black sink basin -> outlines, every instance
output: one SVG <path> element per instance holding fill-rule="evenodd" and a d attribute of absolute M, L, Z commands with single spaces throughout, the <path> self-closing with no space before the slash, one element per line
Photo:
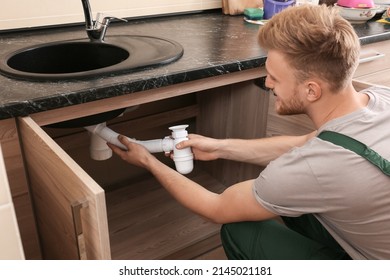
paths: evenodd
<path fill-rule="evenodd" d="M 0 59 L 0 73 L 13 78 L 41 81 L 56 80 L 55 81 L 91 78 L 101 76 L 126 73 L 139 70 L 145 67 L 163 65 L 174 61 L 180 58 L 183 53 L 183 49 L 181 45 L 176 42 L 162 38 L 157 37 L 139 36 L 107 36 L 105 42 L 92 42 L 88 40 L 81 40 L 63 41 L 33 46 L 10 53 Z"/>
<path fill-rule="evenodd" d="M 129 58 L 129 52 L 122 48 L 114 45 L 107 44 L 83 42 L 68 42 L 64 43 L 59 43 L 41 46 L 21 51 L 13 55 L 8 59 L 7 64 L 10 68 L 21 72 L 48 75 L 54 75 L 85 72 L 108 67 L 119 63 Z"/>

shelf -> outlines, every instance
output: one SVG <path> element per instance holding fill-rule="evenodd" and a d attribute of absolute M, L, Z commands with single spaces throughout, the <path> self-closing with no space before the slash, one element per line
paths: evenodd
<path fill-rule="evenodd" d="M 173 199 L 168 193 L 154 178 L 148 178 L 144 180 L 106 193 L 106 198 L 111 247 L 112 259 L 191 259 L 197 257 L 213 248 L 220 246 L 219 233 L 220 225 L 209 222 L 186 209 Z M 189 177 L 196 182 L 215 192 L 221 192 L 226 188 L 205 172 L 197 171 Z"/>

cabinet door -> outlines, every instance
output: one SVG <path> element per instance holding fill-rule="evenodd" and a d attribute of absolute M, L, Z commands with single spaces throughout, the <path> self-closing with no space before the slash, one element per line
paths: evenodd
<path fill-rule="evenodd" d="M 29 117 L 19 118 L 19 129 L 26 165 L 39 235 L 41 242 L 43 259 L 111 259 L 110 250 L 106 207 L 104 190 L 67 154 L 61 149 L 55 141 L 51 138 Z"/>
<path fill-rule="evenodd" d="M 371 84 L 385 86 L 390 87 L 390 68 L 388 69 L 387 69 L 363 76 L 357 78 L 358 80 L 359 81 L 369 83 Z"/>
<path fill-rule="evenodd" d="M 354 79 L 359 81 L 368 83 L 373 84 L 385 86 L 390 86 L 390 66 L 390 44 L 388 40 L 362 46 L 360 58 L 360 63 L 354 75 Z"/>
<path fill-rule="evenodd" d="M 360 80 L 360 77 L 378 72 L 389 69 L 390 59 L 390 41 L 386 40 L 380 42 L 369 44 L 362 46 L 360 56 L 360 61 L 359 65 L 354 74 L 354 79 Z"/>

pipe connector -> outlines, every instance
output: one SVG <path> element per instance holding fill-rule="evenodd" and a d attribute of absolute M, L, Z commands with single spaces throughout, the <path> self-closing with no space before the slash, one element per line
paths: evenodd
<path fill-rule="evenodd" d="M 175 146 L 179 143 L 185 140 L 188 140 L 188 133 L 186 129 L 189 125 L 179 125 L 177 126 L 169 127 L 170 130 L 172 130 L 173 148 L 173 158 L 175 165 L 177 171 L 182 174 L 186 174 L 190 173 L 193 169 L 193 155 L 190 147 L 178 150 Z"/>
<path fill-rule="evenodd" d="M 91 158 L 95 160 L 100 161 L 106 160 L 112 157 L 112 150 L 106 145 L 107 141 L 106 141 L 102 138 L 96 134 L 91 133 L 90 136 L 90 147 L 89 149 Z"/>
<path fill-rule="evenodd" d="M 189 174 L 193 169 L 193 155 L 190 147 L 180 150 L 176 148 L 176 145 L 181 142 L 188 139 L 188 133 L 186 129 L 189 125 L 179 125 L 177 126 L 173 126 L 169 128 L 172 132 L 171 136 L 167 136 L 163 139 L 159 139 L 142 141 L 130 138 L 128 140 L 143 146 L 151 153 L 155 153 L 162 152 L 169 153 L 173 150 L 173 158 L 176 170 L 182 174 Z M 106 126 L 105 122 L 100 124 L 86 127 L 84 128 L 92 134 L 91 137 L 96 137 L 97 136 L 101 138 L 106 148 L 105 142 L 111 143 L 125 150 L 127 149 L 118 139 L 119 134 L 115 132 Z M 91 139 L 91 157 L 98 160 L 105 159 L 104 156 L 96 156 L 97 151 L 101 153 L 99 146 L 102 143 L 95 140 L 93 142 L 97 143 L 92 149 L 92 138 Z"/>

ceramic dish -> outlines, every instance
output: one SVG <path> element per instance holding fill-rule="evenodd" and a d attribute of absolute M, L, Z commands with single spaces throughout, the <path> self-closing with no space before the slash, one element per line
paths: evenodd
<path fill-rule="evenodd" d="M 374 0 L 374 4 L 377 5 L 389 6 L 390 4 L 390 0 Z"/>
<path fill-rule="evenodd" d="M 340 6 L 336 4 L 334 5 L 339 8 L 340 14 L 341 16 L 346 19 L 350 22 L 356 24 L 364 23 L 369 20 L 373 18 L 376 14 L 378 9 L 379 9 L 379 6 L 375 6 L 374 8 L 349 8 Z"/>

